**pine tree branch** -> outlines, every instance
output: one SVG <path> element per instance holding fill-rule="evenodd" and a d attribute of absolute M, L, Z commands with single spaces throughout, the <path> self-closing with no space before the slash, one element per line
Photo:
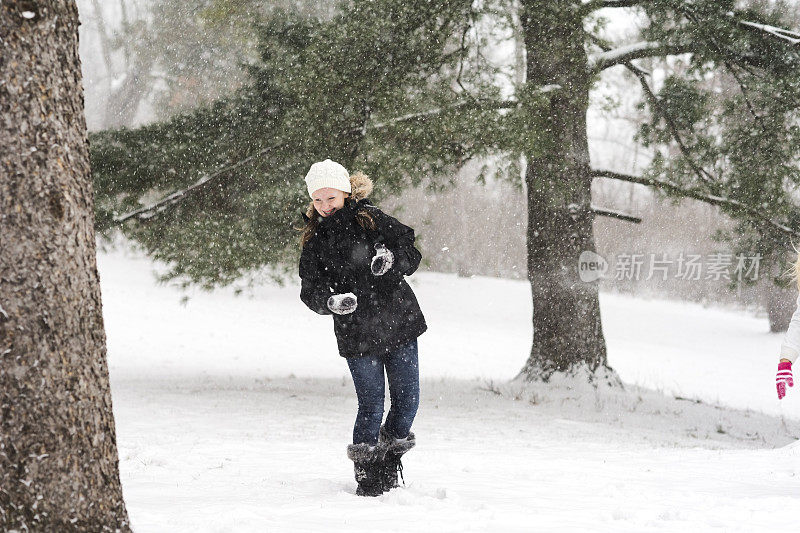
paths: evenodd
<path fill-rule="evenodd" d="M 665 43 L 646 41 L 641 41 L 590 55 L 588 65 L 589 72 L 595 73 L 630 60 L 648 57 L 674 55 L 693 52 L 696 48 L 690 43 Z M 735 24 L 753 30 L 761 32 L 772 38 L 778 39 L 795 47 L 800 47 L 800 33 L 775 26 L 744 20 L 734 20 Z M 626 7 L 642 3 L 644 1 L 606 0 L 593 0 L 581 6 L 586 10 L 598 9 L 604 7 Z M 685 6 L 681 9 L 693 22 L 699 22 L 690 7 Z M 733 12 L 726 14 L 730 17 L 736 17 Z"/>
<path fill-rule="evenodd" d="M 489 110 L 512 109 L 519 107 L 520 103 L 516 100 L 503 100 L 499 101 L 495 100 L 476 99 L 463 101 L 452 105 L 440 108 L 436 108 L 416 113 L 411 113 L 390 119 L 384 122 L 377 123 L 370 126 L 370 129 L 383 129 L 404 122 L 427 118 L 440 115 L 446 112 L 453 111 L 471 109 Z M 561 89 L 562 87 L 557 84 L 549 84 L 540 87 L 535 92 L 539 94 L 547 94 Z"/>
<path fill-rule="evenodd" d="M 600 177 L 640 184 L 670 192 L 677 196 L 694 199 L 708 204 L 727 208 L 733 211 L 744 214 L 789 236 L 800 238 L 800 231 L 795 230 L 780 222 L 776 222 L 765 215 L 763 209 L 751 207 L 739 201 L 721 196 L 708 194 L 702 191 L 686 188 L 676 184 L 655 179 L 625 174 L 603 169 L 591 169 L 591 177 Z"/>
<path fill-rule="evenodd" d="M 520 104 L 514 100 L 497 101 L 479 100 L 470 100 L 468 101 L 463 101 L 453 105 L 439 108 L 433 108 L 425 111 L 403 115 L 378 123 L 374 124 L 370 126 L 370 130 L 383 129 L 405 122 L 437 116 L 449 111 L 453 111 L 471 109 L 495 110 L 515 108 Z"/>
<path fill-rule="evenodd" d="M 202 177 L 188 187 L 176 191 L 166 196 L 152 204 L 122 215 L 113 217 L 114 222 L 121 223 L 132 218 L 136 217 L 141 220 L 145 220 L 182 201 L 189 196 L 196 194 L 219 182 L 220 178 L 232 170 L 238 168 L 255 159 L 264 155 L 273 150 L 287 145 L 288 141 L 274 144 L 263 149 L 248 157 L 208 175 Z"/>
<path fill-rule="evenodd" d="M 735 20 L 736 24 L 747 28 L 765 33 L 771 37 L 788 43 L 794 46 L 800 46 L 800 32 L 795 31 L 766 24 L 745 20 Z M 646 0 L 589 0 L 582 5 L 580 9 L 581 16 L 585 16 L 596 10 L 604 8 L 616 8 L 633 7 L 646 2 Z M 726 14 L 732 18 L 736 16 L 732 11 Z"/>
<path fill-rule="evenodd" d="M 589 59 L 587 67 L 590 72 L 596 73 L 619 64 L 623 64 L 628 61 L 641 58 L 657 56 L 677 55 L 692 52 L 694 47 L 689 44 L 663 43 L 655 41 L 641 41 L 609 50 L 594 53 L 589 55 Z"/>
<path fill-rule="evenodd" d="M 676 142 L 681 152 L 698 178 L 712 188 L 716 188 L 716 181 L 708 172 L 695 162 L 690 151 L 683 141 L 678 128 L 675 122 L 666 110 L 647 82 L 644 72 L 640 69 L 631 63 L 626 61 L 623 65 L 636 76 L 654 110 L 664 119 L 673 138 Z"/>
<path fill-rule="evenodd" d="M 228 173 L 264 155 L 273 150 L 286 146 L 288 141 L 271 145 L 241 160 L 202 177 L 188 187 L 173 192 L 148 206 L 114 217 L 113 222 L 122 223 L 133 218 L 145 220 L 183 201 L 187 198 L 199 193 L 222 181 Z M 476 100 L 459 102 L 453 105 L 440 108 L 434 108 L 423 112 L 406 114 L 383 122 L 369 125 L 369 131 L 384 129 L 404 122 L 433 117 L 449 111 L 470 109 L 496 110 L 517 108 L 520 102 L 513 100 L 494 101 L 486 100 Z M 365 134 L 367 124 L 362 124 L 344 132 L 345 135 L 354 134 Z M 554 84 L 544 86 L 539 89 L 540 94 L 545 94 L 561 89 L 559 85 Z"/>
<path fill-rule="evenodd" d="M 746 85 L 736 71 L 733 64 L 727 59 L 723 59 L 723 64 L 733 77 L 738 84 L 744 100 L 749 111 L 761 128 L 764 133 L 768 133 L 760 117 L 756 112 L 749 98 Z M 721 57 L 725 57 L 725 53 L 722 45 L 714 35 L 710 33 L 709 38 L 715 50 Z M 699 24 L 699 20 L 693 11 L 685 7 L 683 11 L 687 17 L 694 22 Z"/>

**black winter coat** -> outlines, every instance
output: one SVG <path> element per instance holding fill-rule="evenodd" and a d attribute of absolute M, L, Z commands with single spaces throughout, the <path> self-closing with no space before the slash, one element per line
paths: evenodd
<path fill-rule="evenodd" d="M 370 355 L 380 355 L 416 338 L 428 328 L 414 293 L 403 277 L 416 271 L 422 255 L 414 246 L 414 230 L 371 205 L 366 198 L 357 202 L 347 199 L 344 207 L 328 217 L 321 217 L 316 231 L 303 248 L 298 271 L 302 281 L 300 298 L 310 309 L 320 314 L 333 314 L 335 335 L 341 357 L 351 357 Z M 382 276 L 373 276 L 370 267 L 377 243 L 383 243 L 394 255 L 394 265 Z M 334 314 L 327 308 L 327 301 L 332 294 L 354 293 L 357 297 L 357 308 L 353 313 L 342 315 Z M 364 229 L 356 219 L 357 210 L 366 210 L 375 221 L 375 229 Z"/>

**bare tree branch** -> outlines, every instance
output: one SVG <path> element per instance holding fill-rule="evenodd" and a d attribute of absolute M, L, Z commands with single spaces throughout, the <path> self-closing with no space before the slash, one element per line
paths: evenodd
<path fill-rule="evenodd" d="M 679 196 L 698 200 L 708 204 L 727 208 L 747 215 L 751 218 L 771 227 L 787 235 L 794 237 L 800 237 L 800 231 L 795 230 L 780 222 L 775 221 L 769 218 L 762 209 L 749 206 L 739 201 L 716 195 L 708 194 L 702 191 L 686 188 L 676 184 L 655 179 L 625 174 L 603 169 L 591 169 L 591 177 L 600 177 L 640 184 L 670 192 Z"/>
<path fill-rule="evenodd" d="M 122 27 L 123 31 L 128 39 L 132 39 L 133 37 L 130 32 L 131 28 L 127 11 L 126 3 L 124 0 L 120 0 L 119 3 L 121 15 L 121 19 Z M 123 49 L 126 61 L 126 64 L 130 64 L 131 59 L 130 46 L 124 46 Z"/>
<path fill-rule="evenodd" d="M 461 53 L 459 60 L 459 66 L 458 73 L 456 79 L 457 85 L 461 88 L 462 92 L 472 100 L 475 100 L 474 96 L 464 87 L 461 81 L 461 78 L 463 71 L 465 55 L 465 52 L 467 52 L 467 48 L 465 44 L 468 32 L 472 28 L 471 24 L 465 24 L 461 37 L 460 49 Z"/>
<path fill-rule="evenodd" d="M 727 69 L 738 84 L 745 103 L 751 116 L 752 116 L 761 129 L 764 134 L 768 135 L 769 133 L 765 124 L 764 125 L 763 117 L 758 114 L 750 100 L 748 87 L 744 80 L 739 76 L 734 67 L 729 61 L 725 61 L 724 63 Z"/>

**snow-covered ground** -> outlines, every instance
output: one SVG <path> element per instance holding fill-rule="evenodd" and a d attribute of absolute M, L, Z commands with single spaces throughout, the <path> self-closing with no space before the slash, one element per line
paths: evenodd
<path fill-rule="evenodd" d="M 192 291 L 187 303 L 176 288 L 155 284 L 151 263 L 134 254 L 120 251 L 99 254 L 99 261 L 123 491 L 135 531 L 533 531 L 764 531 L 791 528 L 800 516 L 800 388 L 778 403 L 773 380 L 781 335 L 769 333 L 766 318 L 690 304 L 601 294 L 601 308 L 611 364 L 626 383 L 626 391 L 595 389 L 570 383 L 526 386 L 510 381 L 525 361 L 531 338 L 529 290 L 525 282 L 421 273 L 410 278 L 430 327 L 420 339 L 422 403 L 414 428 L 419 445 L 404 458 L 407 486 L 374 499 L 356 498 L 351 464 L 345 457 L 357 404 L 345 362 L 337 356 L 330 318 L 314 315 L 300 303 L 297 285 L 259 287 L 236 297 L 233 290 Z"/>

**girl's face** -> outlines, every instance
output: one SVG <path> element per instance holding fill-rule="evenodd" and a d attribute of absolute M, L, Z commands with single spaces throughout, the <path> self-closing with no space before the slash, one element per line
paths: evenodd
<path fill-rule="evenodd" d="M 320 188 L 312 194 L 312 198 L 315 209 L 321 216 L 326 217 L 331 215 L 336 211 L 343 207 L 345 199 L 349 195 L 343 191 L 332 188 Z"/>

